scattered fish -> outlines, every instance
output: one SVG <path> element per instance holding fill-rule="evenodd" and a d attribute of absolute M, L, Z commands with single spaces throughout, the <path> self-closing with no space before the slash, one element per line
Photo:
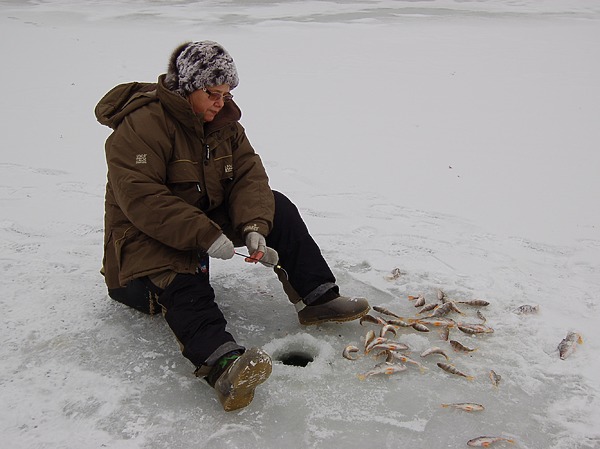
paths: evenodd
<path fill-rule="evenodd" d="M 432 325 L 438 327 L 453 327 L 457 324 L 455 321 L 449 318 L 441 317 L 436 317 L 430 316 L 432 317 L 427 317 L 417 320 L 418 323 Z"/>
<path fill-rule="evenodd" d="M 366 353 L 367 349 L 367 348 L 372 341 L 376 338 L 376 336 L 373 330 L 369 330 L 366 335 L 365 338 L 365 343 L 364 347 Z"/>
<path fill-rule="evenodd" d="M 425 305 L 426 301 L 424 296 L 422 295 L 418 295 L 420 296 L 414 297 L 409 296 L 409 299 L 412 298 L 414 299 L 414 307 L 421 307 Z"/>
<path fill-rule="evenodd" d="M 467 443 L 468 446 L 475 447 L 489 447 L 491 444 L 502 441 L 508 442 L 512 444 L 516 442 L 514 440 L 502 437 L 496 437 L 482 436 L 469 440 Z"/>
<path fill-rule="evenodd" d="M 375 337 L 366 345 L 364 353 L 367 354 L 371 351 L 374 346 L 382 344 L 388 342 L 388 339 L 383 337 Z"/>
<path fill-rule="evenodd" d="M 488 333 L 492 333 L 495 331 L 492 328 L 482 324 L 476 324 L 458 323 L 457 325 L 458 329 L 465 333 L 469 334 Z"/>
<path fill-rule="evenodd" d="M 502 377 L 493 370 L 490 370 L 489 375 L 489 377 L 492 383 L 495 387 L 498 387 L 500 383 Z"/>
<path fill-rule="evenodd" d="M 402 343 L 394 342 L 384 342 L 382 343 L 376 344 L 370 347 L 369 346 L 368 352 L 377 350 L 390 351 L 400 351 L 409 350 L 410 348 L 406 345 Z"/>
<path fill-rule="evenodd" d="M 373 310 L 374 310 L 382 314 L 391 316 L 402 319 L 400 318 L 403 318 L 385 308 L 378 306 L 372 306 Z"/>
<path fill-rule="evenodd" d="M 429 304 L 424 305 L 418 313 L 418 314 L 422 314 L 433 310 L 440 305 L 436 303 L 431 303 Z"/>
<path fill-rule="evenodd" d="M 439 317 L 443 316 L 447 314 L 451 311 L 453 310 L 453 303 L 451 302 L 447 302 L 443 304 L 434 309 L 431 315 L 429 316 L 434 317 Z"/>
<path fill-rule="evenodd" d="M 477 310 L 476 314 L 478 318 L 482 321 L 482 324 L 486 322 L 487 320 L 487 318 L 482 314 L 480 310 Z"/>
<path fill-rule="evenodd" d="M 455 368 L 454 366 L 449 364 L 438 362 L 437 365 L 439 367 L 443 370 L 449 373 L 464 377 L 468 379 L 469 380 L 473 380 L 475 376 L 471 376 L 464 373 Z"/>
<path fill-rule="evenodd" d="M 399 361 L 417 366 L 422 373 L 429 369 L 423 366 L 420 362 L 413 360 L 406 356 L 393 351 L 388 351 L 387 355 L 386 362 L 391 363 L 395 360 L 399 360 Z"/>
<path fill-rule="evenodd" d="M 391 272 L 391 274 L 387 276 L 386 275 L 386 279 L 391 281 L 394 280 L 398 279 L 402 274 L 405 274 L 398 268 L 394 268 Z"/>
<path fill-rule="evenodd" d="M 482 411 L 485 409 L 483 405 L 478 404 L 474 403 L 448 403 L 446 404 L 441 404 L 442 407 L 447 408 L 451 407 L 454 408 L 469 412 L 478 411 Z"/>
<path fill-rule="evenodd" d="M 515 313 L 520 314 L 534 314 L 539 312 L 539 305 L 530 305 L 526 304 L 518 307 L 515 311 Z"/>
<path fill-rule="evenodd" d="M 347 345 L 349 346 L 346 346 L 342 353 L 343 357 L 349 360 L 357 360 L 358 356 L 359 348 L 355 346 L 351 345 Z"/>
<path fill-rule="evenodd" d="M 486 306 L 490 304 L 488 301 L 477 299 L 473 299 L 475 300 L 461 301 L 457 301 L 458 303 L 463 304 L 469 305 L 471 306 L 482 307 Z"/>
<path fill-rule="evenodd" d="M 450 340 L 449 342 L 453 349 L 458 352 L 472 352 L 477 350 L 477 348 L 471 348 L 466 346 L 455 340 Z"/>
<path fill-rule="evenodd" d="M 450 359 L 449 358 L 445 352 L 441 348 L 437 347 L 433 347 L 424 351 L 419 355 L 422 357 L 426 357 L 429 355 L 434 354 L 438 354 L 443 356 L 448 360 Z"/>
<path fill-rule="evenodd" d="M 388 320 L 387 323 L 388 324 L 395 326 L 402 327 L 412 327 L 412 323 L 414 323 L 414 321 L 409 322 L 402 320 L 399 319 L 395 320 Z"/>
<path fill-rule="evenodd" d="M 445 303 L 447 299 L 447 296 L 445 292 L 444 292 L 440 289 L 438 289 L 437 294 L 437 298 L 443 303 Z"/>
<path fill-rule="evenodd" d="M 580 344 L 584 343 L 581 335 L 575 332 L 569 331 L 566 337 L 559 343 L 558 348 L 560 357 L 563 361 L 565 359 L 573 353 L 576 347 L 576 343 Z"/>
<path fill-rule="evenodd" d="M 464 315 L 464 312 L 463 312 L 457 307 L 455 302 L 453 301 L 448 301 L 448 304 L 450 304 L 450 309 L 455 312 L 460 314 Z"/>
<path fill-rule="evenodd" d="M 443 327 L 440 331 L 440 339 L 444 341 L 448 341 L 449 337 L 450 327 Z"/>
<path fill-rule="evenodd" d="M 408 368 L 406 366 L 398 364 L 391 364 L 386 362 L 376 366 L 376 367 L 369 371 L 363 374 L 359 374 L 358 377 L 360 380 L 364 380 L 368 377 L 382 374 L 389 375 L 400 372 L 404 371 Z"/>
<path fill-rule="evenodd" d="M 386 333 L 389 332 L 393 334 L 395 337 L 397 334 L 396 329 L 393 325 L 389 324 L 385 324 L 382 328 L 380 332 L 380 337 L 385 337 Z"/>
<path fill-rule="evenodd" d="M 430 330 L 427 326 L 418 322 L 414 322 L 411 326 L 416 330 L 420 332 L 429 332 Z"/>
<path fill-rule="evenodd" d="M 360 325 L 363 325 L 363 322 L 369 322 L 374 324 L 383 325 L 387 324 L 388 323 L 384 320 L 378 317 L 374 317 L 371 315 L 367 314 L 363 316 L 362 316 L 359 321 Z"/>

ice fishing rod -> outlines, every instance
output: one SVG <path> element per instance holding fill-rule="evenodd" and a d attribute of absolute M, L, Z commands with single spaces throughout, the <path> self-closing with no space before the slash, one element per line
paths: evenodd
<path fill-rule="evenodd" d="M 257 259 L 245 254 L 237 252 L 234 252 L 235 255 L 237 255 L 247 258 L 245 259 L 250 259 L 249 262 L 251 261 L 260 262 L 265 265 L 280 269 L 284 269 L 279 265 L 277 264 L 273 264 L 268 262 L 262 261 L 259 259 Z"/>
<path fill-rule="evenodd" d="M 287 272 L 281 265 L 268 262 L 264 262 L 259 259 L 254 258 L 248 255 L 238 252 L 234 251 L 234 254 L 240 256 L 247 258 L 245 259 L 250 259 L 249 262 L 252 261 L 259 262 L 263 264 L 274 268 L 283 271 L 283 272 L 288 280 L 289 278 Z"/>
<path fill-rule="evenodd" d="M 285 278 L 288 279 L 290 278 L 285 270 L 281 265 L 272 263 L 270 262 L 264 262 L 259 259 L 255 259 L 255 258 L 243 253 L 239 253 L 236 251 L 234 251 L 233 254 L 244 257 L 247 259 L 251 259 L 247 262 L 254 261 L 259 262 L 270 267 L 283 271 L 283 274 L 285 274 Z"/>

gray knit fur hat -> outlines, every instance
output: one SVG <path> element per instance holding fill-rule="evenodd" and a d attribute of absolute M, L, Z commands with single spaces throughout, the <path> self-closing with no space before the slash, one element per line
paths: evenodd
<path fill-rule="evenodd" d="M 171 56 L 165 80 L 165 84 L 168 89 L 185 96 L 195 91 L 206 87 L 228 84 L 232 90 L 238 85 L 239 81 L 237 70 L 232 57 L 221 45 L 213 41 L 201 41 L 197 42 L 188 42 L 177 47 Z"/>

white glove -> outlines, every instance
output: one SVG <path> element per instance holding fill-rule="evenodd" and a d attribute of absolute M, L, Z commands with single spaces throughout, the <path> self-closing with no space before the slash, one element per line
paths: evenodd
<path fill-rule="evenodd" d="M 251 230 L 246 236 L 245 242 L 248 250 L 248 254 L 253 255 L 258 251 L 265 253 L 266 249 L 266 241 L 264 236 L 257 232 Z"/>
<path fill-rule="evenodd" d="M 225 234 L 221 234 L 209 248 L 208 247 L 207 253 L 210 257 L 227 260 L 227 259 L 231 259 L 234 255 L 235 250 L 234 246 L 232 242 Z"/>
<path fill-rule="evenodd" d="M 263 257 L 259 260 L 259 262 L 266 266 L 270 267 L 274 267 L 277 266 L 279 259 L 277 251 L 269 247 L 266 247 L 266 250 Z"/>
<path fill-rule="evenodd" d="M 251 262 L 256 263 L 257 261 L 266 266 L 273 267 L 277 265 L 279 259 L 278 254 L 274 249 L 267 247 L 265 237 L 258 232 L 252 231 L 247 234 L 246 239 L 246 244 L 250 257 L 246 258 L 246 262 Z"/>

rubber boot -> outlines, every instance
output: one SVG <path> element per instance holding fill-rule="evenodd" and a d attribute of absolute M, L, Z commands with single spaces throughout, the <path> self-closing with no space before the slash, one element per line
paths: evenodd
<path fill-rule="evenodd" d="M 225 368 L 215 381 L 211 380 L 216 376 L 209 374 L 207 381 L 214 387 L 219 400 L 225 411 L 233 411 L 248 406 L 254 398 L 254 394 L 256 387 L 267 380 L 272 371 L 272 361 L 270 356 L 265 352 L 258 348 L 252 348 L 237 356 L 226 356 L 222 358 Z M 216 365 L 214 369 L 219 371 L 224 367 Z"/>
<path fill-rule="evenodd" d="M 342 322 L 355 320 L 360 318 L 368 313 L 370 309 L 368 302 L 365 298 L 352 298 L 338 295 L 337 293 L 332 294 L 331 298 L 308 305 L 303 302 L 303 298 L 298 294 L 289 282 L 284 271 L 280 269 L 274 269 L 278 277 L 282 284 L 283 288 L 291 303 L 295 306 L 300 324 L 305 325 L 313 325 L 328 322 Z"/>

